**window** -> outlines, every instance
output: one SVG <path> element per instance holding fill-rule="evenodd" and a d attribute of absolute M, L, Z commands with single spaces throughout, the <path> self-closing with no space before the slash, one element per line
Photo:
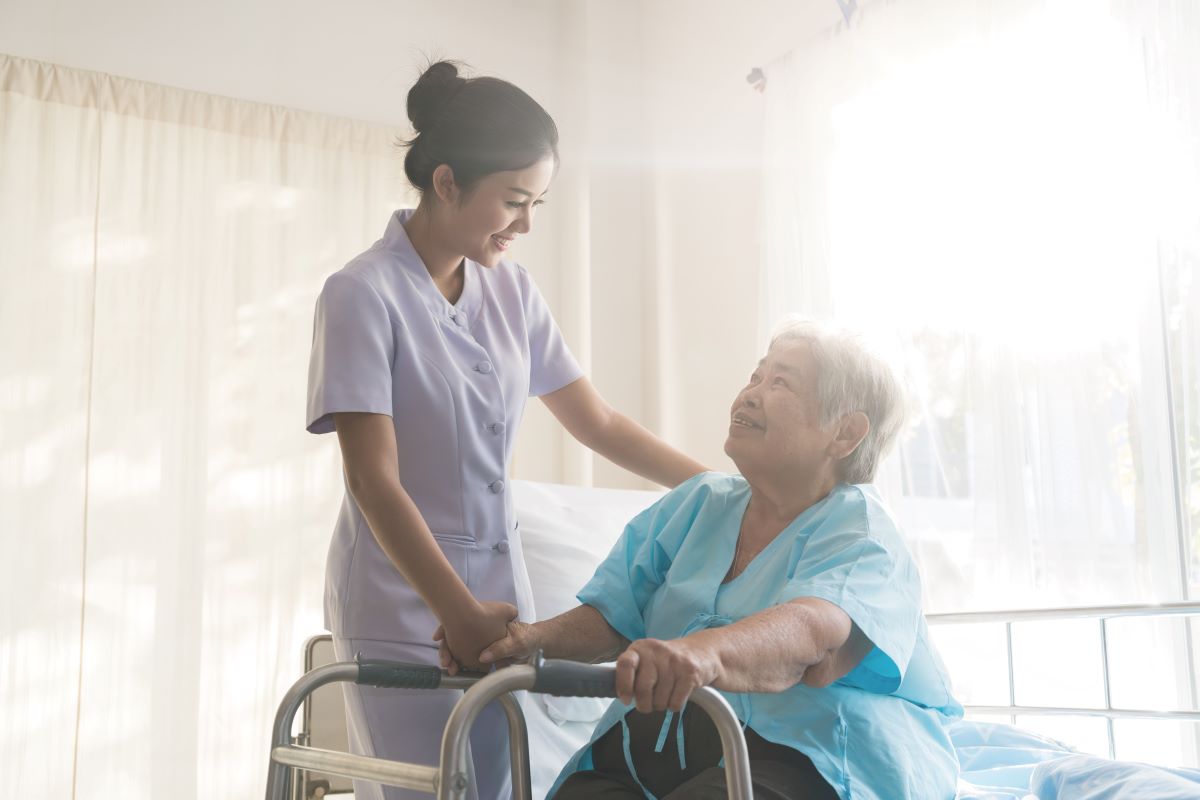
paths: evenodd
<path fill-rule="evenodd" d="M 1098 605 L 1187 599 L 1200 587 L 1200 293 L 1193 285 L 1200 254 L 1200 182 L 1195 141 L 1200 140 L 1200 64 L 1191 44 L 1200 21 L 1164 0 L 1131 8 L 1101 3 L 908 1 L 870 6 L 850 25 L 800 49 L 767 71 L 765 320 L 793 310 L 831 318 L 871 335 L 901 365 L 910 391 L 910 424 L 876 480 L 901 518 L 923 570 L 928 611 Z M 1131 637 L 1171 667 L 1156 678 L 1154 704 L 1189 704 L 1194 693 L 1185 655 L 1194 637 L 1182 624 Z M 1072 689 L 1072 671 L 1035 670 L 1026 692 L 1043 698 Z M 985 674 L 984 648 L 966 641 L 945 654 L 960 673 Z M 1025 633 L 1026 648 L 1050 647 L 1061 634 L 1045 626 Z M 1114 691 L 1143 679 L 1134 665 L 1114 664 Z"/>

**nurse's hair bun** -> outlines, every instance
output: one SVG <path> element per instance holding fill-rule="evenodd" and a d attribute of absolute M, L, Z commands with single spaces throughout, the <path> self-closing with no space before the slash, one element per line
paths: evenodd
<path fill-rule="evenodd" d="M 512 83 L 490 76 L 464 78 L 459 76 L 459 63 L 440 60 L 426 69 L 407 95 L 407 113 L 417 134 L 412 139 L 398 141 L 406 150 L 404 169 L 410 183 L 423 194 L 432 188 L 432 174 L 443 163 L 451 168 L 456 187 L 467 192 L 482 178 L 492 173 L 525 169 L 544 159 L 558 161 L 558 131 L 553 119 L 537 101 Z"/>
<path fill-rule="evenodd" d="M 452 61 L 439 61 L 428 67 L 410 90 L 407 97 L 407 112 L 414 129 L 420 134 L 432 127 L 438 113 L 467 81 L 458 76 L 458 66 Z"/>

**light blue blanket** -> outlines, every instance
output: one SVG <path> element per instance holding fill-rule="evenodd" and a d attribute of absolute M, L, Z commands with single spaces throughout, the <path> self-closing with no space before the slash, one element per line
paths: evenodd
<path fill-rule="evenodd" d="M 1200 797 L 1200 769 L 1170 769 L 1141 763 L 1114 761 L 1089 755 L 1074 755 L 1039 765 L 1034 771 L 1032 781 L 1033 794 L 1041 800 L 1056 798 L 1079 800 L 1194 800 Z"/>
<path fill-rule="evenodd" d="M 949 732 L 960 761 L 960 776 L 957 800 L 1023 800 L 1030 796 L 1033 772 L 1039 765 L 1071 755 L 1075 752 L 1062 743 L 1010 725 L 961 720 L 950 725 Z"/>
<path fill-rule="evenodd" d="M 959 757 L 961 769 L 957 800 L 1148 800 L 1195 800 L 1200 797 L 1200 769 L 1169 769 L 1140 763 L 1116 761 L 1077 753 L 1062 743 L 1009 725 L 962 720 L 950 725 L 949 732 Z"/>

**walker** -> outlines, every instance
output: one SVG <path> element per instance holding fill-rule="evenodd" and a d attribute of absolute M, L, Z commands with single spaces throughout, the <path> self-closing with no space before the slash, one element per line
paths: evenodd
<path fill-rule="evenodd" d="M 291 687 L 279 707 L 274 721 L 266 800 L 287 800 L 292 769 L 311 770 L 427 792 L 442 800 L 464 800 L 470 781 L 467 754 L 469 732 L 483 706 L 498 699 L 508 720 L 512 774 L 513 800 L 532 800 L 526 721 L 512 691 L 526 690 L 560 696 L 615 697 L 615 667 L 558 660 L 543 660 L 539 652 L 530 664 L 508 667 L 483 676 L 450 676 L 437 667 L 376 660 L 332 663 L 309 671 Z M 291 744 L 294 717 L 305 698 L 322 685 L 341 681 L 386 688 L 427 689 L 467 689 L 452 711 L 443 732 L 438 766 L 405 763 Z M 689 700 L 712 717 L 722 742 L 729 797 L 735 800 L 752 800 L 749 760 L 741 725 L 727 701 L 713 688 L 703 687 L 693 692 Z"/>

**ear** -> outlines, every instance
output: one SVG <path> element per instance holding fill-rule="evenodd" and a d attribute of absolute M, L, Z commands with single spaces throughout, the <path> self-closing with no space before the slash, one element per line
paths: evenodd
<path fill-rule="evenodd" d="M 453 205 L 458 203 L 461 193 L 455 179 L 452 168 L 446 164 L 440 164 L 432 174 L 432 188 L 439 199 L 445 203 Z"/>
<path fill-rule="evenodd" d="M 827 454 L 832 458 L 839 461 L 851 455 L 866 437 L 870 429 L 870 422 L 866 414 L 860 411 L 856 411 L 843 417 L 838 423 L 834 436 L 827 448 Z"/>

